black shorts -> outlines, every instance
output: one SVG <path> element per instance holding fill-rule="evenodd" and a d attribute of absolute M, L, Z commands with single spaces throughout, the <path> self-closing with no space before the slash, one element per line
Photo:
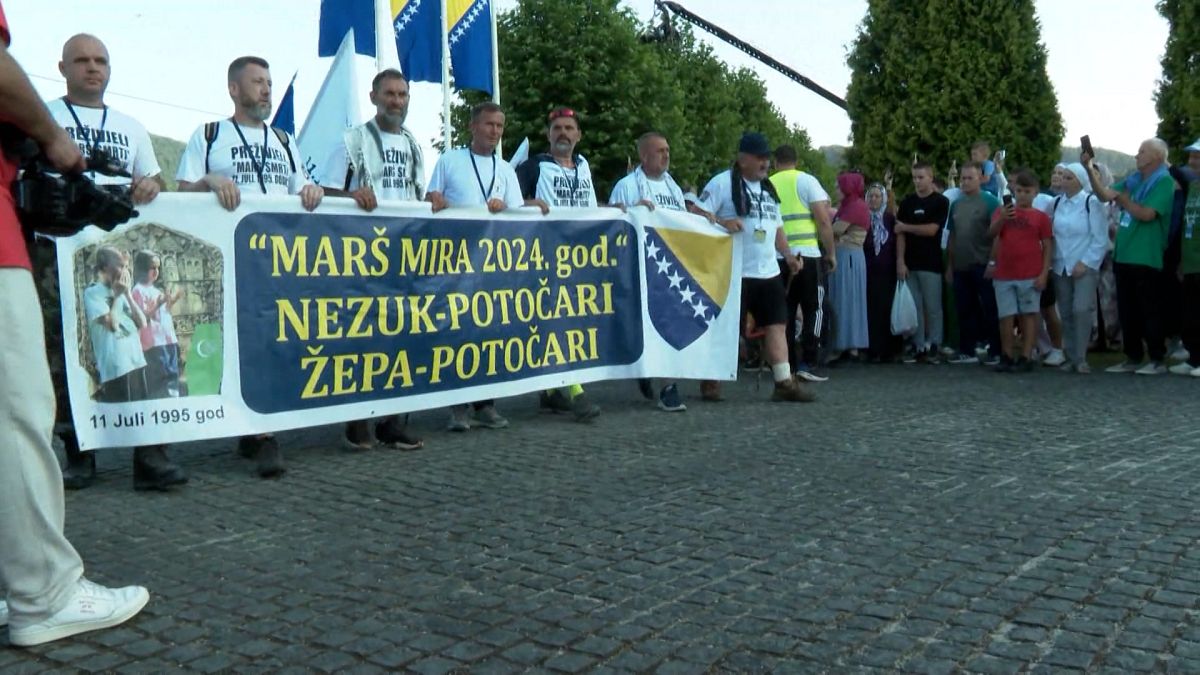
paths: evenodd
<path fill-rule="evenodd" d="M 777 276 L 768 279 L 752 278 L 742 278 L 741 307 L 743 313 L 748 312 L 753 316 L 756 325 L 760 327 L 785 324 L 787 313 L 785 289 Z"/>
<path fill-rule="evenodd" d="M 1056 299 L 1053 281 L 1053 275 L 1048 275 L 1050 279 L 1041 293 L 1039 307 L 1042 309 L 1053 307 L 1056 303 Z"/>

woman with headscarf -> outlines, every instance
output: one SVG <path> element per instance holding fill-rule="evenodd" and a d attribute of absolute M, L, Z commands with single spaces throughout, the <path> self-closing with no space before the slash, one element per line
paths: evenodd
<path fill-rule="evenodd" d="M 874 182 L 866 192 L 866 201 L 870 218 L 870 227 L 867 232 L 863 248 L 867 275 L 867 306 L 869 343 L 868 354 L 870 362 L 892 362 L 902 347 L 901 339 L 891 333 L 891 311 L 896 288 L 896 257 L 894 231 L 894 215 L 889 208 L 888 190 L 881 184 Z"/>
<path fill-rule="evenodd" d="M 836 180 L 843 199 L 835 215 L 833 227 L 836 243 L 837 266 L 829 282 L 829 290 L 834 310 L 834 325 L 832 349 L 835 353 L 844 352 L 851 357 L 856 357 L 859 349 L 866 349 L 869 345 L 866 299 L 866 263 L 863 250 L 864 241 L 871 226 L 871 215 L 864 198 L 865 180 L 860 172 L 842 172 Z"/>
<path fill-rule="evenodd" d="M 1074 163 L 1065 167 L 1060 175 L 1060 193 L 1049 208 L 1055 241 L 1051 279 L 1059 305 L 1063 329 L 1063 344 L 1066 360 L 1060 367 L 1066 372 L 1090 373 L 1086 357 L 1096 305 L 1096 293 L 1100 270 L 1108 248 L 1108 227 L 1107 214 L 1101 202 L 1091 194 L 1089 180 L 1082 164 Z"/>

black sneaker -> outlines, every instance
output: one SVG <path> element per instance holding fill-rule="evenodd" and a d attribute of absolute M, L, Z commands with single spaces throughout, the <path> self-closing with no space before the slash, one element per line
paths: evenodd
<path fill-rule="evenodd" d="M 188 478 L 182 468 L 170 460 L 165 451 L 166 445 L 139 446 L 134 449 L 133 466 L 133 487 L 135 491 L 144 491 L 148 490 L 165 491 L 172 487 L 187 484 Z"/>
<path fill-rule="evenodd" d="M 589 421 L 599 416 L 601 412 L 600 406 L 591 403 L 586 394 L 581 392 L 571 399 L 571 409 L 576 421 L 581 422 Z"/>
<path fill-rule="evenodd" d="M 281 451 L 274 435 L 260 436 L 248 437 L 248 445 L 253 447 L 257 474 L 263 478 L 273 478 L 283 475 L 286 471 Z"/>
<path fill-rule="evenodd" d="M 676 412 L 688 410 L 678 390 L 677 384 L 673 383 L 662 388 L 659 396 L 658 407 L 662 410 L 668 412 Z"/>
<path fill-rule="evenodd" d="M 64 445 L 67 462 L 63 472 L 63 485 L 66 490 L 78 490 L 87 488 L 93 484 L 96 476 L 95 461 L 95 455 L 91 452 L 82 452 L 79 448 L 77 438 L 73 430 L 64 432 L 60 435 Z"/>
<path fill-rule="evenodd" d="M 393 416 L 377 424 L 375 430 L 375 439 L 382 446 L 393 449 L 409 451 L 423 448 L 423 440 L 408 431 L 406 422 L 397 416 Z"/>
<path fill-rule="evenodd" d="M 1034 370 L 1035 362 L 1023 356 L 1017 359 L 1013 366 L 1013 372 L 1028 373 Z"/>
<path fill-rule="evenodd" d="M 556 389 L 549 392 L 543 391 L 539 393 L 539 407 L 543 412 L 558 413 L 569 413 L 573 411 L 571 402 L 560 390 Z"/>
<path fill-rule="evenodd" d="M 638 385 L 639 391 L 644 398 L 648 400 L 654 400 L 653 381 L 651 378 L 642 378 L 638 380 Z"/>
<path fill-rule="evenodd" d="M 1002 373 L 1009 373 L 1013 372 L 1013 361 L 1008 355 L 1001 355 L 998 362 L 993 369 L 995 372 Z"/>
<path fill-rule="evenodd" d="M 369 420 L 358 420 L 346 423 L 343 438 L 343 447 L 348 450 L 357 452 L 360 451 L 373 449 L 374 442 L 371 436 Z"/>
<path fill-rule="evenodd" d="M 928 353 L 924 350 L 922 350 L 917 352 L 913 361 L 918 364 L 925 364 L 929 363 L 929 358 Z"/>

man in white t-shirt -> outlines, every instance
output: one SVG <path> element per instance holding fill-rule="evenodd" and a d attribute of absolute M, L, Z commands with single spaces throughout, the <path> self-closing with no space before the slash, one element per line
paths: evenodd
<path fill-rule="evenodd" d="M 609 204 L 626 209 L 642 205 L 650 210 L 661 207 L 668 210 L 686 211 L 683 191 L 668 172 L 670 161 L 670 148 L 666 137 L 658 132 L 647 132 L 638 138 L 637 145 L 640 163 L 633 171 L 617 182 L 610 196 Z M 658 398 L 658 407 L 666 412 L 687 411 L 675 381 L 661 388 Z M 653 382 L 649 377 L 638 380 L 642 395 L 648 399 L 654 399 Z"/>
<path fill-rule="evenodd" d="M 78 33 L 64 42 L 59 69 L 66 82 L 66 96 L 48 101 L 47 107 L 54 119 L 76 143 L 86 160 L 105 155 L 110 163 L 130 176 L 108 176 L 98 172 L 87 172 L 88 178 L 100 185 L 130 186 L 130 198 L 136 204 L 150 203 L 163 187 L 161 172 L 148 131 L 137 120 L 108 106 L 103 99 L 112 73 L 108 49 L 96 36 Z M 47 321 L 47 339 L 58 402 L 57 428 L 64 443 L 67 465 L 64 471 L 64 486 L 74 490 L 88 487 L 95 480 L 95 458 L 93 454 L 80 452 L 71 422 L 71 413 L 64 368 L 61 323 Z M 140 490 L 161 490 L 187 482 L 183 469 L 168 458 L 165 445 L 135 447 L 133 457 L 134 488 Z M 57 283 L 57 260 L 52 239 L 38 237 L 32 248 L 44 304 L 54 306 L 47 316 L 58 316 L 60 304 Z M 94 297 L 101 289 L 94 286 L 89 289 Z"/>
<path fill-rule="evenodd" d="M 789 363 L 785 325 L 787 314 L 785 285 L 780 280 L 780 268 L 776 261 L 776 253 L 783 257 L 789 274 L 794 278 L 802 269 L 803 261 L 792 253 L 784 233 L 778 193 L 768 177 L 771 153 L 767 139 L 760 133 L 748 132 L 742 136 L 735 165 L 711 179 L 700 195 L 702 208 L 716 217 L 717 223 L 741 238 L 742 312 L 751 314 L 757 327 L 764 330 L 764 351 L 775 382 L 772 401 L 806 402 L 815 400 L 815 396 L 794 378 Z M 711 400 L 720 398 L 709 382 L 704 397 Z"/>
<path fill-rule="evenodd" d="M 238 208 L 243 190 L 252 194 L 298 194 L 305 209 L 312 211 L 320 204 L 323 189 L 312 183 L 304 169 L 296 160 L 299 153 L 294 137 L 286 132 L 270 127 L 272 85 L 268 63 L 259 57 L 245 56 L 233 60 L 228 69 L 228 89 L 235 106 L 233 117 L 204 125 L 193 133 L 181 157 L 176 177 L 182 192 L 214 192 L 221 206 L 231 211 Z"/>
<path fill-rule="evenodd" d="M 548 113 L 547 135 L 551 152 L 534 155 L 521 164 L 516 170 L 525 204 L 538 207 L 544 215 L 555 209 L 570 208 L 593 208 L 598 205 L 589 165 L 584 157 L 575 151 L 582 136 L 577 113 L 571 108 L 561 107 Z M 590 402 L 580 384 L 540 392 L 539 401 L 540 408 L 552 412 L 569 412 L 580 422 L 590 421 L 601 413 L 599 406 Z"/>
<path fill-rule="evenodd" d="M 366 211 L 373 211 L 380 201 L 418 201 L 424 198 L 424 172 L 421 148 L 412 134 L 404 125 L 410 101 L 409 85 L 404 75 L 396 69 L 385 69 L 373 78 L 370 99 L 376 107 L 376 115 L 365 123 L 347 130 L 341 143 L 331 152 L 320 175 L 330 182 L 326 187 L 327 195 L 352 197 L 358 206 Z M 407 416 L 391 415 L 377 421 L 372 436 L 369 419 L 347 423 L 344 434 L 344 442 L 350 449 L 370 449 L 376 445 L 403 450 L 415 450 L 423 447 L 423 441 L 407 430 Z"/>
<path fill-rule="evenodd" d="M 783 228 L 791 253 L 804 262 L 800 273 L 787 280 L 787 315 L 785 329 L 788 343 L 789 361 L 798 378 L 814 382 L 824 381 L 828 379 L 817 371 L 820 359 L 820 348 L 832 322 L 828 320 L 830 302 L 828 296 L 828 277 L 836 268 L 836 254 L 832 226 L 833 221 L 829 195 L 814 176 L 798 169 L 798 153 L 792 145 L 781 145 L 774 152 L 776 172 L 769 178 L 782 198 L 781 208 L 784 224 Z M 782 257 L 777 257 L 780 273 L 786 275 L 786 267 Z M 795 329 L 797 314 L 801 317 L 802 328 L 798 336 Z"/>
<path fill-rule="evenodd" d="M 505 115 L 500 105 L 486 101 L 472 108 L 470 127 L 471 139 L 469 146 L 448 151 L 441 156 L 434 168 L 426 197 L 434 212 L 453 207 L 485 206 L 492 213 L 523 206 L 525 202 L 521 194 L 518 178 L 509 163 L 498 158 L 497 147 L 503 135 Z M 448 431 L 464 432 L 475 426 L 496 429 L 508 427 L 509 421 L 497 412 L 493 399 L 474 403 L 474 417 L 470 413 L 470 406 L 463 405 L 451 407 Z"/>
<path fill-rule="evenodd" d="M 269 65 L 263 58 L 244 55 L 231 62 L 227 72 L 228 91 L 235 108 L 232 118 L 209 123 L 195 130 L 184 150 L 176 176 L 181 192 L 214 192 L 220 205 L 230 211 L 238 209 L 242 190 L 254 194 L 298 194 L 305 209 L 312 211 L 318 206 L 324 194 L 322 188 L 312 183 L 302 165 L 297 162 L 298 148 L 293 135 L 269 126 L 272 107 Z M 260 434 L 239 439 L 239 452 L 242 456 L 256 459 L 258 476 L 265 478 L 277 477 L 286 472 L 282 454 L 273 434 Z"/>

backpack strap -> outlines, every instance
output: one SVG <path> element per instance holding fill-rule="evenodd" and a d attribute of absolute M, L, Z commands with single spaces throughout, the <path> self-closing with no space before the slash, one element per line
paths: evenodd
<path fill-rule="evenodd" d="M 287 155 L 291 171 L 294 175 L 296 171 L 296 166 L 290 146 L 289 137 L 287 132 L 273 126 L 271 128 L 274 133 L 282 145 Z"/>
<path fill-rule="evenodd" d="M 210 173 L 209 158 L 211 151 L 219 132 L 220 125 L 219 121 L 208 122 L 204 126 L 204 136 L 206 144 L 205 159 L 205 174 Z"/>

